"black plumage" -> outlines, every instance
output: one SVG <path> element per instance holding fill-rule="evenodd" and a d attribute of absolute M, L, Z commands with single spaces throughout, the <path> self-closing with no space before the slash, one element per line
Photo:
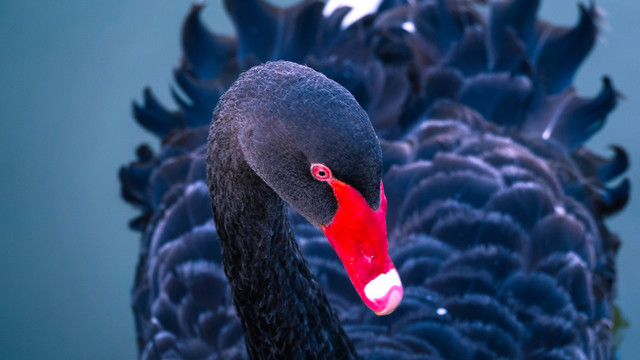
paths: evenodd
<path fill-rule="evenodd" d="M 339 9 L 324 18 L 320 1 L 305 1 L 289 9 L 278 9 L 259 0 L 226 2 L 238 31 L 237 39 L 212 35 L 199 21 L 200 4 L 193 7 L 183 29 L 184 62 L 175 72 L 176 82 L 188 99 L 175 94 L 179 109 L 169 112 L 146 90 L 143 104 L 133 106 L 138 123 L 164 139 L 157 155 L 141 146 L 137 160 L 120 171 L 124 198 L 143 212 L 131 225 L 142 232 L 140 259 L 132 296 L 141 358 L 223 359 L 248 357 L 248 353 L 257 358 L 297 353 L 301 357 L 345 356 L 353 349 L 360 357 L 375 359 L 611 359 L 612 322 L 616 280 L 615 257 L 620 240 L 603 225 L 605 217 L 620 210 L 628 200 L 629 182 L 609 185 L 625 171 L 629 161 L 623 150 L 616 146 L 611 161 L 592 154 L 582 146 L 602 125 L 616 103 L 617 93 L 610 80 L 605 78 L 602 92 L 592 99 L 581 98 L 571 86 L 573 76 L 596 39 L 598 12 L 594 5 L 580 7 L 581 17 L 575 28 L 559 28 L 535 18 L 538 2 L 522 0 L 489 3 L 486 16 L 470 1 L 424 0 L 409 4 L 402 1 L 382 1 L 378 11 L 343 29 L 339 26 L 348 9 Z M 256 281 L 233 278 L 240 270 L 224 268 L 221 254 L 206 183 L 206 140 L 212 109 L 240 72 L 265 61 L 282 59 L 307 64 L 344 86 L 367 113 L 382 145 L 381 171 L 388 202 L 389 250 L 405 286 L 405 298 L 393 315 L 377 317 L 361 303 L 339 261 L 320 231 L 289 207 L 287 220 L 273 223 L 296 251 L 285 254 L 291 276 L 316 297 L 305 300 L 321 303 L 286 302 L 291 292 L 249 288 L 251 298 L 235 306 L 248 312 L 285 303 L 303 306 L 287 320 L 293 332 L 251 321 L 241 325 L 227 281 Z M 307 324 L 298 316 L 313 307 L 325 309 L 320 323 Z M 281 95 L 269 102 L 274 112 L 283 111 Z M 365 193 L 367 186 L 361 178 L 348 179 Z M 259 345 L 261 334 L 273 337 L 278 341 Z M 278 154 L 264 155 L 268 165 L 278 161 Z M 298 245 L 284 224 L 291 223 Z M 256 182 L 255 176 L 242 176 L 243 181 Z M 252 303 L 256 296 L 267 302 Z"/>

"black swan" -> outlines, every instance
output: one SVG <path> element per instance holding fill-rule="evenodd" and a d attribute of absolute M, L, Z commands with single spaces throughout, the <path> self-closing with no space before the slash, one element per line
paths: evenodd
<path fill-rule="evenodd" d="M 144 234 L 132 297 L 141 359 L 344 358 L 399 359 L 612 359 L 617 239 L 602 221 L 625 206 L 629 191 L 629 180 L 607 186 L 628 168 L 628 159 L 619 146 L 610 161 L 592 154 L 581 145 L 599 129 L 616 103 L 617 93 L 607 78 L 600 94 L 592 99 L 579 97 L 571 86 L 573 75 L 597 38 L 597 7 L 580 6 L 581 18 L 574 28 L 558 28 L 535 18 L 539 1 L 523 0 L 492 2 L 430 0 L 416 1 L 376 1 L 376 12 L 354 19 L 344 7 L 329 12 L 322 1 L 309 0 L 283 10 L 258 0 L 225 1 L 237 29 L 237 39 L 212 34 L 198 21 L 202 5 L 194 5 L 183 27 L 184 60 L 174 75 L 182 93 L 173 92 L 180 109 L 168 112 L 147 89 L 143 105 L 134 104 L 134 115 L 140 124 L 163 139 L 158 155 L 141 145 L 136 161 L 120 170 L 123 197 L 143 211 L 130 225 Z"/>

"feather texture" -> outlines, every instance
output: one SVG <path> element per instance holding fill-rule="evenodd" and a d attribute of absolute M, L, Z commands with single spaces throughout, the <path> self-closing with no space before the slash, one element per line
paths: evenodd
<path fill-rule="evenodd" d="M 225 1 L 235 25 L 238 37 L 215 36 L 200 21 L 201 4 L 193 6 L 183 26 L 183 62 L 173 75 L 186 100 L 175 93 L 177 110 L 166 110 L 147 88 L 142 104 L 134 103 L 134 115 L 139 124 L 162 139 L 162 147 L 156 155 L 147 146 L 139 147 L 136 160 L 120 170 L 123 198 L 142 211 L 130 226 L 142 232 L 140 254 L 132 300 L 141 359 L 242 359 L 247 357 L 242 329 L 227 285 L 205 181 L 206 126 L 220 96 L 244 69 L 266 61 L 283 59 L 307 64 L 347 88 L 368 114 L 382 144 L 385 191 L 387 195 L 390 254 L 405 285 L 405 298 L 399 308 L 389 316 L 377 317 L 362 305 L 337 257 L 320 231 L 293 210 L 289 213 L 300 247 L 361 358 L 371 359 L 607 359 L 611 357 L 613 305 L 616 282 L 615 257 L 620 240 L 603 225 L 605 217 L 620 210 L 629 198 L 629 180 L 611 185 L 629 166 L 624 149 L 615 146 L 612 159 L 600 158 L 582 146 L 601 127 L 616 104 L 617 91 L 606 77 L 601 93 L 591 99 L 580 97 L 571 85 L 574 74 L 595 43 L 598 15 L 595 5 L 580 6 L 580 20 L 574 28 L 559 28 L 536 18 L 539 1 L 516 0 L 491 3 L 483 14 L 471 0 L 380 1 L 377 11 L 355 20 L 347 7 L 324 12 L 321 1 L 308 0 L 284 10 L 260 0 Z"/>

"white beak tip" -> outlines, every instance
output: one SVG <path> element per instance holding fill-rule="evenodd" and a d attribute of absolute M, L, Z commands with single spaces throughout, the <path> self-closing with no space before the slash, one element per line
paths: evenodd
<path fill-rule="evenodd" d="M 382 316 L 391 314 L 399 305 L 403 297 L 403 292 L 402 288 L 393 288 L 390 292 L 387 300 L 387 304 L 385 308 L 381 311 L 373 311 L 377 315 Z"/>
<path fill-rule="evenodd" d="M 379 275 L 367 284 L 364 289 L 364 293 L 368 300 L 376 305 L 376 309 L 372 309 L 376 315 L 387 315 L 393 312 L 400 303 L 403 297 L 403 287 L 397 270 L 394 268 L 385 273 Z"/>

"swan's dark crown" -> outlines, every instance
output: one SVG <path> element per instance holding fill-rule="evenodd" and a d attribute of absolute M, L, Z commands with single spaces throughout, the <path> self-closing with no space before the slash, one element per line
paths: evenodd
<path fill-rule="evenodd" d="M 610 80 L 604 79 L 602 92 L 593 98 L 580 97 L 571 86 L 574 74 L 593 46 L 597 33 L 598 12 L 596 6 L 580 6 L 580 20 L 573 28 L 559 28 L 536 18 L 539 1 L 521 0 L 489 3 L 487 17 L 476 11 L 470 1 L 423 0 L 411 5 L 401 0 L 383 0 L 378 11 L 343 30 L 339 26 L 348 9 L 339 9 L 326 18 L 321 15 L 323 2 L 310 0 L 281 11 L 260 0 L 226 1 L 237 30 L 237 39 L 212 34 L 199 22 L 200 4 L 193 7 L 183 28 L 184 62 L 175 72 L 176 82 L 188 99 L 174 93 L 179 109 L 168 112 L 147 89 L 143 104 L 133 105 L 137 122 L 164 140 L 157 155 L 141 146 L 137 160 L 120 171 L 124 198 L 143 212 L 131 225 L 143 232 L 133 300 L 141 358 L 246 359 L 242 328 L 234 310 L 222 266 L 205 180 L 206 125 L 210 122 L 212 108 L 241 71 L 263 62 L 280 59 L 306 64 L 344 86 L 366 111 L 382 143 L 383 176 L 389 209 L 390 252 L 405 285 L 405 299 L 393 315 L 378 319 L 363 307 L 326 240 L 294 210 L 289 213 L 300 247 L 361 358 L 376 359 L 608 359 L 612 357 L 614 300 L 616 283 L 615 257 L 620 240 L 604 226 L 605 217 L 620 210 L 628 199 L 629 181 L 611 185 L 629 166 L 625 152 L 616 147 L 612 159 L 600 158 L 582 147 L 616 105 L 617 94 Z"/>
<path fill-rule="evenodd" d="M 329 184 L 313 179 L 310 170 L 311 163 L 321 163 L 327 165 L 335 177 L 349 184 L 361 193 L 372 207 L 377 208 L 380 199 L 381 153 L 378 141 L 367 115 L 351 95 L 342 86 L 307 67 L 290 62 L 278 61 L 255 67 L 240 75 L 238 79 L 222 97 L 214 113 L 212 131 L 221 126 L 234 127 L 244 159 L 258 175 L 288 203 L 318 226 L 330 223 L 337 209 L 337 203 Z"/>

